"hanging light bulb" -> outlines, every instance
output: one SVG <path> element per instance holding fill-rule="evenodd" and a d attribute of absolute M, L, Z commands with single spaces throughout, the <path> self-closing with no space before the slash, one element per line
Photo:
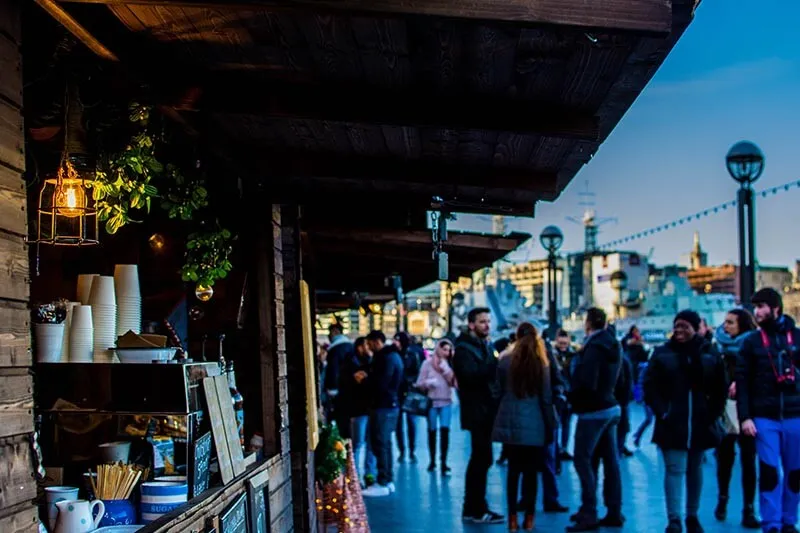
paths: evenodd
<path fill-rule="evenodd" d="M 213 296 L 214 292 L 212 287 L 203 285 L 198 283 L 195 289 L 195 295 L 200 302 L 206 302 L 210 300 Z"/>
<path fill-rule="evenodd" d="M 54 195 L 54 206 L 56 209 L 56 214 L 70 218 L 80 217 L 84 212 L 87 205 L 87 200 L 83 181 L 79 178 L 76 170 L 69 160 L 65 160 L 61 167 L 59 168 Z"/>

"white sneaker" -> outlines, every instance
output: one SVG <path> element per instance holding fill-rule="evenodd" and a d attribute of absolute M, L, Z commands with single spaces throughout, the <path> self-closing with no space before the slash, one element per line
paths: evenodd
<path fill-rule="evenodd" d="M 392 482 L 391 482 L 387 484 L 386 487 L 389 491 L 390 494 L 392 494 L 396 492 L 396 488 L 394 483 Z"/>
<path fill-rule="evenodd" d="M 382 497 L 389 496 L 391 493 L 387 486 L 382 486 L 378 484 L 375 484 L 362 491 L 362 496 L 367 497 Z"/>

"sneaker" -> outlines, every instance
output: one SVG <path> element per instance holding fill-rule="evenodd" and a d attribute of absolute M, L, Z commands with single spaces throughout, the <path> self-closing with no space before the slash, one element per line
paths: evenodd
<path fill-rule="evenodd" d="M 392 494 L 396 492 L 396 487 L 394 483 L 393 482 L 389 482 L 386 486 L 386 487 L 389 491 L 390 494 Z"/>
<path fill-rule="evenodd" d="M 362 496 L 369 498 L 374 497 L 385 497 L 390 495 L 391 493 L 388 487 L 377 484 L 375 484 L 362 491 Z"/>
<path fill-rule="evenodd" d="M 686 529 L 687 533 L 704 533 L 704 530 L 696 516 L 687 516 L 685 520 Z"/>
<path fill-rule="evenodd" d="M 484 515 L 472 517 L 471 522 L 475 524 L 503 524 L 505 521 L 505 517 L 501 515 L 488 510 L 483 514 Z"/>
<path fill-rule="evenodd" d="M 430 462 L 427 469 L 428 472 L 433 472 L 436 470 L 436 466 L 435 462 Z"/>
<path fill-rule="evenodd" d="M 752 506 L 746 506 L 743 513 L 741 524 L 744 528 L 749 529 L 761 529 L 761 521 L 757 517 Z"/>
<path fill-rule="evenodd" d="M 443 464 L 441 470 L 441 474 L 446 477 L 451 475 L 451 468 L 448 466 Z"/>
<path fill-rule="evenodd" d="M 682 533 L 683 529 L 680 519 L 671 519 L 664 533 Z"/>

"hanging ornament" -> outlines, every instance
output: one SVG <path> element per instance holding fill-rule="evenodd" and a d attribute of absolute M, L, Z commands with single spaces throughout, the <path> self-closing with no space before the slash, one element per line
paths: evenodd
<path fill-rule="evenodd" d="M 149 237 L 148 242 L 149 245 L 153 251 L 158 252 L 162 251 L 166 245 L 166 241 L 163 235 L 159 233 L 155 233 Z"/>
<path fill-rule="evenodd" d="M 195 295 L 199 301 L 203 302 L 207 302 L 212 298 L 214 293 L 213 288 L 209 286 L 205 286 L 201 284 L 197 284 L 195 290 Z"/>

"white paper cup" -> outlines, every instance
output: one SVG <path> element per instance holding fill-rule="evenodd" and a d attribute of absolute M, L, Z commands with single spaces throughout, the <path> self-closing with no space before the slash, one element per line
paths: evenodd
<path fill-rule="evenodd" d="M 80 303 L 85 305 L 89 304 L 89 300 L 94 277 L 98 276 L 98 274 L 79 274 L 77 280 L 77 299 Z"/>
<path fill-rule="evenodd" d="M 114 278 L 110 276 L 96 276 L 92 284 L 89 301 L 94 306 L 101 305 L 112 306 L 116 306 L 116 301 L 114 283 Z"/>
<path fill-rule="evenodd" d="M 60 362 L 61 353 L 63 344 L 64 328 L 64 323 L 58 324 L 34 324 L 34 330 L 36 345 L 36 352 L 37 362 L 44 363 L 53 363 Z"/>
<path fill-rule="evenodd" d="M 139 296 L 140 292 L 140 288 L 138 272 L 138 265 L 132 264 L 120 264 L 115 266 L 114 274 L 115 288 L 117 295 L 134 296 Z"/>
<path fill-rule="evenodd" d="M 65 321 L 63 322 L 64 326 L 64 333 L 62 343 L 62 350 L 60 360 L 62 362 L 69 362 L 69 340 L 71 333 L 71 325 L 74 308 L 81 305 L 80 302 L 68 302 L 66 306 L 67 313 Z"/>

